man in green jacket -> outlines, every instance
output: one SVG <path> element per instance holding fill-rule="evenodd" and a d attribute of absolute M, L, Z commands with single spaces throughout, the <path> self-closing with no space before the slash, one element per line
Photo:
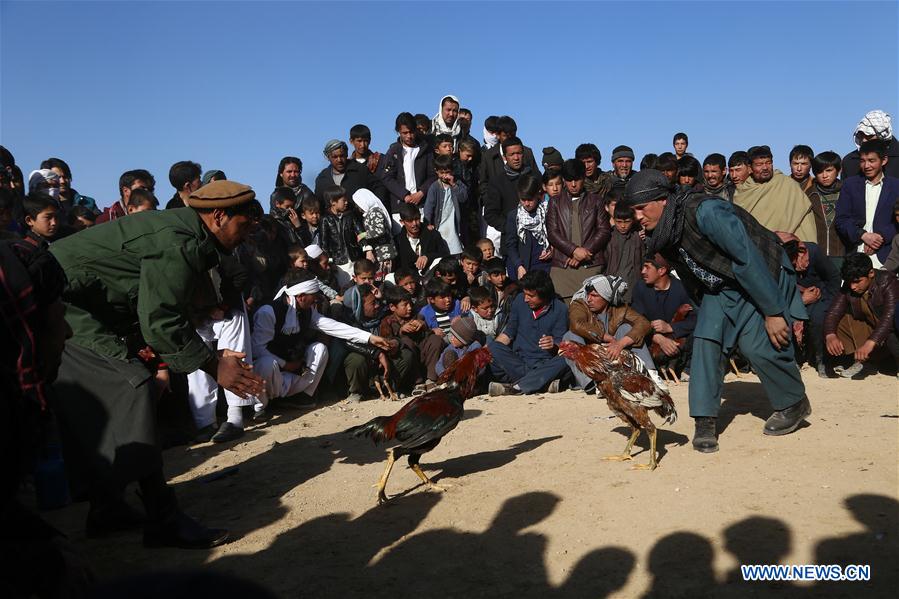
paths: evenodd
<path fill-rule="evenodd" d="M 201 369 L 213 376 L 221 386 L 243 397 L 262 392 L 263 382 L 237 354 L 213 352 L 196 333 L 194 317 L 218 301 L 209 272 L 219 264 L 219 255 L 231 253 L 245 238 L 263 211 L 250 187 L 229 181 L 216 181 L 192 193 L 185 208 L 136 214 L 87 230 L 54 243 L 51 250 L 69 277 L 63 297 L 73 335 L 66 345 L 55 390 L 55 405 L 67 454 L 67 466 L 86 484 L 92 504 L 86 526 L 89 537 L 132 526 L 140 521 L 122 498 L 126 484 L 138 480 L 146 510 L 144 541 L 146 546 L 212 547 L 227 542 L 227 531 L 206 528 L 180 511 L 162 472 L 162 454 L 156 442 L 156 381 L 151 370 L 164 369 L 187 373 Z M 155 354 L 151 365 L 146 362 L 147 353 Z"/>

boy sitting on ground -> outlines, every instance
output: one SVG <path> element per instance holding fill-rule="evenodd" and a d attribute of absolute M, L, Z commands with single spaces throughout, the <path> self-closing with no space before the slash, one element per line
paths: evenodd
<path fill-rule="evenodd" d="M 438 361 L 436 368 L 436 372 L 438 376 L 442 375 L 444 371 L 450 367 L 460 358 L 466 354 L 482 347 L 481 343 L 478 339 L 478 331 L 472 317 L 462 317 L 453 322 L 448 336 L 449 344 L 444 350 Z"/>

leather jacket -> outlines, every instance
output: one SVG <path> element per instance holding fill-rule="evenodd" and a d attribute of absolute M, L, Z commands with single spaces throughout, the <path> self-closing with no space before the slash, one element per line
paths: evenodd
<path fill-rule="evenodd" d="M 875 270 L 875 277 L 868 291 L 869 295 L 868 300 L 869 307 L 879 320 L 870 337 L 878 346 L 883 344 L 892 331 L 896 305 L 899 301 L 899 280 L 894 273 L 882 270 Z M 864 320 L 859 297 L 851 293 L 845 284 L 842 292 L 836 296 L 827 312 L 824 322 L 824 334 L 835 334 L 840 321 L 847 311 L 857 320 Z"/>
<path fill-rule="evenodd" d="M 593 253 L 593 259 L 581 263 L 581 266 L 605 266 L 604 251 L 611 237 L 611 226 L 604 199 L 597 194 L 584 193 L 580 200 L 579 214 L 582 225 L 582 246 Z M 562 268 L 577 246 L 570 241 L 571 233 L 571 218 L 572 200 L 566 189 L 560 196 L 550 200 L 546 218 L 547 235 L 550 243 L 554 250 L 551 266 Z"/>

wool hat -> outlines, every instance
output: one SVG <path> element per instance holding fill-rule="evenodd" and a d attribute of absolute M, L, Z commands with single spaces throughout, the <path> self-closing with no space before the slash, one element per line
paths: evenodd
<path fill-rule="evenodd" d="M 451 334 L 459 340 L 465 345 L 469 345 L 476 340 L 478 329 L 472 317 L 460 317 L 453 322 L 451 326 Z"/>
<path fill-rule="evenodd" d="M 542 152 L 543 152 L 542 164 L 545 166 L 561 167 L 564 161 L 561 152 L 552 146 L 551 146 L 543 148 Z"/>
<path fill-rule="evenodd" d="M 623 204 L 631 207 L 638 206 L 667 197 L 673 190 L 668 178 L 658 170 L 652 169 L 644 169 L 634 174 L 626 184 Z"/>
<path fill-rule="evenodd" d="M 220 177 L 220 180 L 226 180 L 227 178 L 224 172 L 216 169 L 206 171 L 203 175 L 201 179 L 201 184 L 206 185 L 212 181 L 214 177 Z"/>
<path fill-rule="evenodd" d="M 330 154 L 336 150 L 341 148 L 345 151 L 348 151 L 348 147 L 346 143 L 340 140 L 336 139 L 330 139 L 325 145 L 323 149 L 323 153 L 326 158 L 330 158 Z"/>
<path fill-rule="evenodd" d="M 629 158 L 632 160 L 636 159 L 633 151 L 629 146 L 621 145 L 614 148 L 611 158 L 613 162 L 619 158 Z"/>
<path fill-rule="evenodd" d="M 255 193 L 251 187 L 233 181 L 221 180 L 212 182 L 199 188 L 190 195 L 186 203 L 193 208 L 225 208 L 249 202 L 255 200 Z"/>

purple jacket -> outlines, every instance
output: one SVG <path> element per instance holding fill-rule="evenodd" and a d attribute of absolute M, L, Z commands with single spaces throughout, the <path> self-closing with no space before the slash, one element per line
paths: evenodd
<path fill-rule="evenodd" d="M 861 243 L 861 235 L 866 232 L 864 228 L 866 219 L 865 204 L 865 178 L 861 174 L 844 180 L 836 206 L 835 228 L 850 253 Z M 893 207 L 899 195 L 899 179 L 885 176 L 883 180 L 883 185 L 873 219 L 873 232 L 880 234 L 885 241 L 876 254 L 881 263 L 885 261 L 890 251 L 891 241 L 898 231 L 893 215 Z"/>

